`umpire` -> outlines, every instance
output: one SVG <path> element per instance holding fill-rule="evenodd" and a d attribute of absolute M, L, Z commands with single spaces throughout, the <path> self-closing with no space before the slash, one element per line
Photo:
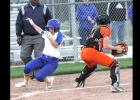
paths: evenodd
<path fill-rule="evenodd" d="M 39 0 L 30 0 L 29 3 L 24 6 L 21 7 L 21 9 L 19 9 L 19 12 L 16 21 L 16 30 L 17 42 L 21 48 L 20 57 L 25 65 L 26 64 L 33 58 L 31 56 L 33 51 L 34 51 L 34 55 L 35 57 L 39 57 L 41 54 L 43 50 L 44 46 L 44 41 L 40 34 L 28 23 L 25 19 L 29 17 L 30 18 L 40 27 L 43 29 L 45 29 L 45 27 L 47 24 L 48 20 L 52 18 L 51 14 L 49 10 L 46 5 L 44 5 L 40 4 Z M 34 77 L 34 73 L 35 72 L 31 73 L 31 79 L 35 78 Z M 22 33 L 23 31 L 23 35 Z"/>

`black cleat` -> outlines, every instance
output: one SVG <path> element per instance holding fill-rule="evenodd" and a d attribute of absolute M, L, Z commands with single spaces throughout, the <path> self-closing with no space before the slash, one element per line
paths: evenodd
<path fill-rule="evenodd" d="M 31 80 L 35 79 L 35 73 L 33 71 L 30 76 L 30 78 Z"/>
<path fill-rule="evenodd" d="M 79 78 L 76 78 L 75 81 L 76 83 L 76 87 L 82 87 L 80 86 L 84 87 L 85 85 L 85 80 L 81 81 L 79 81 Z"/>

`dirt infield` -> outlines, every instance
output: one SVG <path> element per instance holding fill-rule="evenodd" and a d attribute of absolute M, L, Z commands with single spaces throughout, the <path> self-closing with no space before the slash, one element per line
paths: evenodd
<path fill-rule="evenodd" d="M 132 73 L 133 69 L 122 69 L 121 71 L 120 69 L 121 77 L 121 85 L 125 90 L 125 92 L 115 93 L 111 93 L 110 88 L 111 79 L 110 81 L 110 75 L 109 71 L 104 71 L 96 72 L 87 79 L 86 84 L 84 88 L 75 88 L 73 85 L 74 80 L 79 74 L 62 75 L 56 76 L 55 77 L 54 83 L 52 88 L 48 90 L 45 90 L 45 83 L 41 82 L 34 81 L 30 80 L 29 83 L 28 87 L 24 88 L 25 87 L 19 88 L 14 87 L 14 84 L 18 82 L 21 82 L 22 80 L 21 78 L 13 79 L 11 79 L 11 100 L 132 100 L 132 90 L 133 92 L 132 84 L 133 86 L 132 79 Z"/>

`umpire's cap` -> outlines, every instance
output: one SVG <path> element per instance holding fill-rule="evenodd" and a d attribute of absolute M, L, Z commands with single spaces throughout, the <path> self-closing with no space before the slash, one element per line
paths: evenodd
<path fill-rule="evenodd" d="M 58 32 L 60 29 L 60 21 L 57 19 L 51 19 L 49 20 L 48 21 L 48 22 L 46 26 L 47 30 L 49 28 L 53 28 Z"/>
<path fill-rule="evenodd" d="M 99 15 L 96 20 L 97 24 L 99 25 L 103 25 L 110 24 L 110 19 L 108 15 L 106 14 L 102 15 Z"/>

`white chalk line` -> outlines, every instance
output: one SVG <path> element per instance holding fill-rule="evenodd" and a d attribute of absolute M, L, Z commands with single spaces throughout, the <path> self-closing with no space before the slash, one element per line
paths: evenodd
<path fill-rule="evenodd" d="M 69 91 L 78 90 L 90 89 L 95 88 L 101 88 L 110 87 L 110 85 L 104 85 L 100 86 L 96 86 L 88 87 L 80 88 L 76 88 L 62 89 L 56 90 L 52 90 L 46 91 L 48 90 L 44 91 L 35 91 L 28 93 L 26 93 L 22 95 L 15 98 L 11 98 L 11 100 L 15 100 L 20 99 L 26 97 L 34 96 L 40 94 L 46 93 L 59 92 Z M 130 85 L 133 83 L 125 83 L 123 84 L 119 84 L 122 85 Z"/>

